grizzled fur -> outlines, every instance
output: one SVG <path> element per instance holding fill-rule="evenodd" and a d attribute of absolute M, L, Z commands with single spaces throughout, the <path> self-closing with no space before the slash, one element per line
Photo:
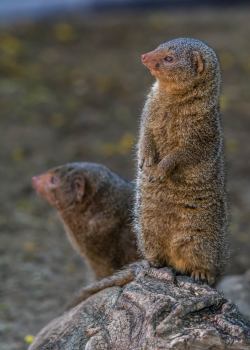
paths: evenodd
<path fill-rule="evenodd" d="M 70 240 L 74 248 L 82 255 L 86 258 L 98 278 L 109 275 L 126 264 L 138 259 L 136 248 L 136 239 L 132 231 L 132 227 L 131 210 L 133 198 L 133 186 L 102 165 L 91 163 L 71 163 L 52 169 L 41 175 L 33 178 L 33 185 L 39 194 L 47 200 L 52 206 L 56 208 L 63 222 Z"/>
<path fill-rule="evenodd" d="M 135 223 L 139 246 L 145 258 L 153 265 L 168 265 L 174 267 L 178 272 L 191 274 L 197 281 L 201 279 L 213 283 L 223 268 L 227 251 L 225 236 L 227 227 L 227 208 L 225 188 L 223 139 L 219 103 L 221 79 L 219 64 L 215 52 L 200 40 L 181 38 L 164 43 L 154 50 L 142 56 L 142 62 L 156 79 L 147 99 L 141 118 L 138 152 L 137 196 L 135 210 Z"/>

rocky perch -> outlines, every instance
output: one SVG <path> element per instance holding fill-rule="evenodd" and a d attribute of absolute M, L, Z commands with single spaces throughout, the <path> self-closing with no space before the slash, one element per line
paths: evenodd
<path fill-rule="evenodd" d="M 209 349 L 213 350 L 228 349 L 250 349 L 250 325 L 239 313 L 235 305 L 225 299 L 219 292 L 205 284 L 194 283 L 190 278 L 183 276 L 175 276 L 171 270 L 167 268 L 158 269 L 149 267 L 144 263 L 137 263 L 122 272 L 101 281 L 93 287 L 86 289 L 86 295 L 87 299 L 64 313 L 63 315 L 49 323 L 37 336 L 29 350 L 94 350 L 149 350 L 172 349 L 198 350 Z M 88 297 L 91 293 L 95 293 Z"/>

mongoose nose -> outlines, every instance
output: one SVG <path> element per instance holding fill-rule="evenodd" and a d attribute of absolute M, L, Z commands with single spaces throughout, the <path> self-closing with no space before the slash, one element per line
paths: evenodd
<path fill-rule="evenodd" d="M 145 63 L 147 60 L 147 54 L 143 54 L 142 53 L 141 58 L 142 63 Z"/>
<path fill-rule="evenodd" d="M 55 181 L 53 178 L 53 174 L 47 173 L 44 174 L 32 177 L 32 185 L 33 187 L 36 191 L 37 192 L 41 194 L 45 192 L 50 190 L 52 188 L 56 187 Z"/>
<path fill-rule="evenodd" d="M 33 176 L 32 179 L 32 185 L 34 189 L 36 189 L 38 185 L 39 180 L 39 176 Z"/>
<path fill-rule="evenodd" d="M 158 70 L 160 66 L 159 60 L 155 52 L 149 52 L 145 54 L 142 54 L 141 57 L 141 61 L 145 66 L 151 70 Z"/>

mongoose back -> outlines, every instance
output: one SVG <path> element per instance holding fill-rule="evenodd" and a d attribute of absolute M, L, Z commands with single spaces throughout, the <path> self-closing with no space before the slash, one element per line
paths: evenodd
<path fill-rule="evenodd" d="M 32 179 L 33 186 L 40 195 L 56 208 L 63 222 L 70 240 L 73 246 L 87 261 L 95 273 L 97 278 L 100 278 L 111 274 L 124 265 L 132 262 L 138 259 L 136 247 L 136 238 L 132 231 L 132 223 L 133 185 L 124 180 L 104 166 L 99 164 L 89 163 L 81 162 L 83 163 L 71 163 L 54 168 Z"/>
<path fill-rule="evenodd" d="M 144 256 L 154 266 L 170 265 L 178 272 L 192 275 L 195 280 L 204 280 L 211 284 L 222 271 L 227 253 L 226 243 L 227 215 L 227 205 L 225 188 L 223 139 L 219 103 L 221 79 L 219 63 L 214 51 L 204 43 L 196 39 L 180 38 L 163 43 L 153 51 L 141 56 L 142 62 L 156 79 L 146 101 L 141 117 L 138 154 L 137 196 L 135 210 L 135 224 L 139 246 Z"/>

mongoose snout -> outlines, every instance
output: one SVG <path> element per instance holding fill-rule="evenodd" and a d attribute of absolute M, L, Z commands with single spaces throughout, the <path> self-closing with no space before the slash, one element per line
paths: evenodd
<path fill-rule="evenodd" d="M 154 70 L 158 70 L 160 68 L 161 60 L 163 59 L 162 54 L 163 53 L 159 54 L 159 53 L 155 51 L 152 51 L 141 55 L 141 60 L 144 65 L 153 73 Z"/>
<path fill-rule="evenodd" d="M 50 172 L 46 172 L 46 173 L 36 176 L 32 177 L 32 185 L 33 187 L 39 195 L 48 201 L 51 205 L 55 205 L 55 199 L 53 195 L 53 189 L 54 189 L 59 186 L 60 182 L 60 179 L 54 174 Z"/>

